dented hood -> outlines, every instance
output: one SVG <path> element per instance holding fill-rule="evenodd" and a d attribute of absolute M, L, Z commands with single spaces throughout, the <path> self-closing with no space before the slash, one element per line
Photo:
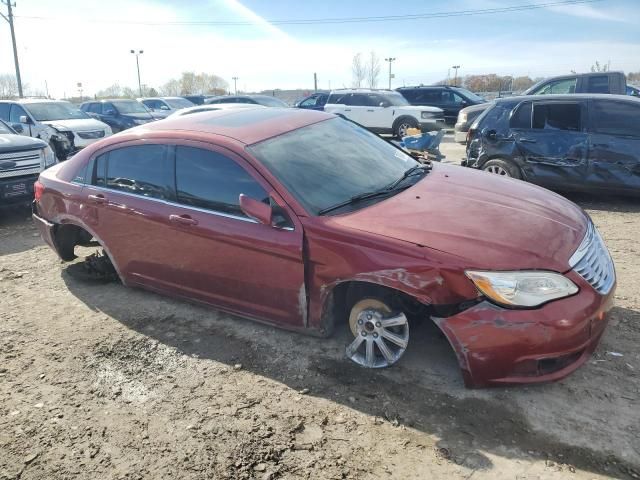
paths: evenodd
<path fill-rule="evenodd" d="M 333 217 L 333 221 L 345 228 L 355 229 L 443 251 L 461 258 L 466 268 L 501 270 L 542 269 L 564 272 L 570 269 L 568 260 L 578 247 L 586 231 L 588 220 L 584 212 L 573 203 L 550 191 L 524 182 L 466 168 L 436 164 L 430 173 L 410 188 L 390 198 L 352 213 Z"/>

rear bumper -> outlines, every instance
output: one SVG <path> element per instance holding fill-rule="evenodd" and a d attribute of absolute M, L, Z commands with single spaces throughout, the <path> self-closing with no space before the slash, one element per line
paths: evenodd
<path fill-rule="evenodd" d="M 548 382 L 560 380 L 570 374 L 586 362 L 597 346 L 608 322 L 608 314 L 612 306 L 615 287 L 605 297 L 599 294 L 577 274 L 571 272 L 566 275 L 581 289 L 576 295 L 547 304 L 537 309 L 525 310 L 504 309 L 485 301 L 452 317 L 435 319 L 455 350 L 467 388 Z"/>
<path fill-rule="evenodd" d="M 37 209 L 35 201 L 32 204 L 32 219 L 42 238 L 54 251 L 58 251 L 54 241 L 54 236 L 53 236 L 55 224 L 49 222 L 45 219 L 41 217 L 37 214 Z"/>
<path fill-rule="evenodd" d="M 467 143 L 466 142 L 468 130 L 468 126 L 469 125 L 456 123 L 455 127 L 454 128 L 454 138 L 455 142 L 463 144 Z"/>

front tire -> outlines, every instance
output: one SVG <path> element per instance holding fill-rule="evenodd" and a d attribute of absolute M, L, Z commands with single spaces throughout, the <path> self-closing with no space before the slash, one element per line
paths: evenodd
<path fill-rule="evenodd" d="M 355 303 L 351 309 L 349 317 L 349 326 L 354 339 L 346 348 L 346 353 L 349 358 L 356 363 L 367 368 L 381 368 L 388 367 L 394 364 L 402 357 L 408 345 L 409 337 L 409 326 L 407 318 L 403 312 L 393 312 L 390 306 L 383 300 L 371 297 L 362 299 Z"/>
<path fill-rule="evenodd" d="M 521 174 L 519 168 L 511 162 L 501 159 L 492 159 L 487 162 L 483 165 L 482 170 L 486 172 L 503 176 L 517 179 L 521 179 Z"/>
<path fill-rule="evenodd" d="M 397 121 L 393 132 L 395 136 L 401 139 L 407 135 L 407 130 L 410 128 L 418 128 L 419 124 L 417 120 L 411 117 L 404 117 Z"/>

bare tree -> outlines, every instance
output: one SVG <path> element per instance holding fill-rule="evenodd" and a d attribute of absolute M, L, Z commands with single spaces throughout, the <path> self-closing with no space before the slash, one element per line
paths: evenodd
<path fill-rule="evenodd" d="M 112 85 L 102 90 L 101 90 L 96 93 L 96 98 L 116 98 L 122 96 L 122 89 L 118 83 Z"/>
<path fill-rule="evenodd" d="M 605 64 L 600 64 L 597 60 L 593 66 L 592 64 L 591 71 L 592 72 L 608 72 L 610 69 L 610 61 L 609 61 Z"/>
<path fill-rule="evenodd" d="M 180 94 L 180 81 L 176 79 L 171 79 L 163 85 L 160 89 L 161 94 L 165 96 L 176 96 Z"/>
<path fill-rule="evenodd" d="M 357 53 L 353 58 L 352 63 L 352 87 L 357 88 L 361 87 L 363 82 L 366 78 L 367 74 L 366 68 L 362 61 L 362 57 L 361 53 Z"/>
<path fill-rule="evenodd" d="M 370 88 L 376 88 L 377 86 L 381 67 L 380 64 L 380 59 L 374 51 L 371 51 L 368 62 L 366 66 L 366 72 L 368 83 Z"/>
<path fill-rule="evenodd" d="M 16 97 L 18 94 L 18 90 L 16 78 L 13 74 L 2 74 L 0 77 L 0 98 L 5 99 Z"/>

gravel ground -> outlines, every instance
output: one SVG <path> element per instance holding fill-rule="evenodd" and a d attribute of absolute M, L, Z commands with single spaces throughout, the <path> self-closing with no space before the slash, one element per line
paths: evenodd
<path fill-rule="evenodd" d="M 611 323 L 596 354 L 587 364 L 562 382 L 540 386 L 469 391 L 464 388 L 452 351 L 434 327 L 427 323 L 414 329 L 408 353 L 396 367 L 371 372 L 350 364 L 343 356 L 346 331 L 326 341 L 274 329 L 212 310 L 111 283 L 83 282 L 42 243 L 30 221 L 28 209 L 0 209 L 0 479 L 234 479 L 239 478 L 386 479 L 463 478 L 484 479 L 640 478 L 640 310 L 639 202 L 610 196 L 595 200 L 584 196 L 570 196 L 591 214 L 609 246 L 617 266 L 618 288 Z M 459 162 L 459 147 L 445 143 L 442 149 L 452 163 Z"/>

